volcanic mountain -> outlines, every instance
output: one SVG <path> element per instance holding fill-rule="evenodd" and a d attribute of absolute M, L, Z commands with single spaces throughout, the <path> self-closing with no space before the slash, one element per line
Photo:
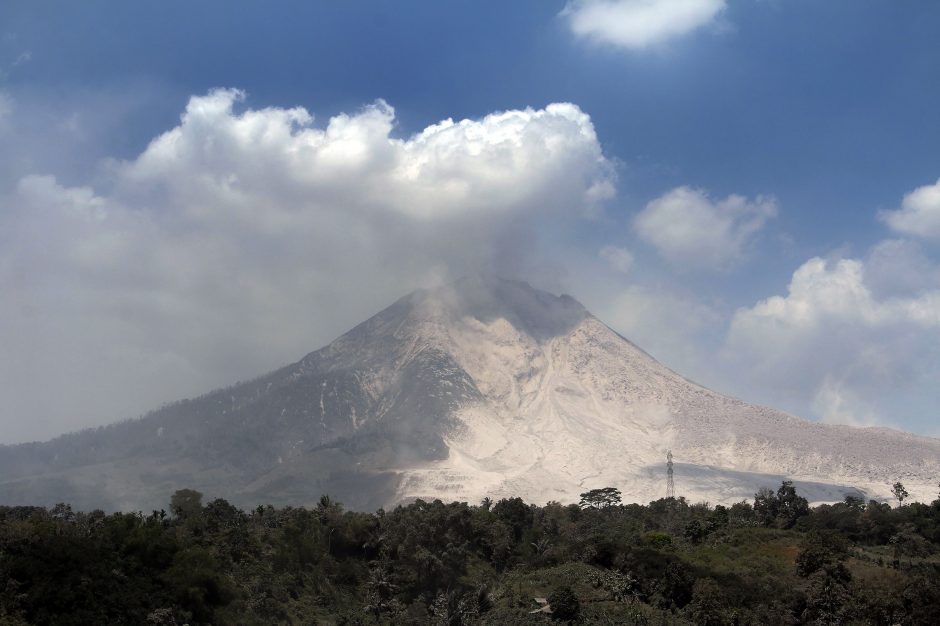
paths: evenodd
<path fill-rule="evenodd" d="M 887 429 L 824 425 L 724 396 L 681 377 L 602 323 L 571 297 L 552 295 L 523 283 L 496 278 L 471 278 L 431 290 L 414 291 L 320 350 L 266 376 L 161 408 L 140 419 L 60 437 L 49 442 L 0 447 L 0 504 L 49 504 L 65 500 L 77 507 L 133 510 L 162 508 L 174 490 L 188 486 L 247 507 L 261 503 L 305 505 L 327 492 L 353 508 L 372 509 L 415 498 L 471 501 L 517 495 L 536 503 L 577 501 L 579 493 L 595 487 L 617 486 L 627 501 L 646 502 L 666 495 L 666 451 L 674 454 L 676 494 L 696 502 L 729 503 L 751 498 L 759 487 L 775 487 L 786 477 L 812 502 L 840 500 L 847 494 L 887 499 L 892 483 L 901 479 L 914 498 L 932 500 L 940 473 L 940 440 Z"/>

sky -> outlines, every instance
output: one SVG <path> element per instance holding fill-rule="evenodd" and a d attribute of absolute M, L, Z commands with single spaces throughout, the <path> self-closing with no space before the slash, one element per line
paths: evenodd
<path fill-rule="evenodd" d="M 0 444 L 38 440 L 139 415 L 162 404 L 250 378 L 295 360 L 326 343 L 414 288 L 477 272 L 498 273 L 576 297 L 607 324 L 683 375 L 724 393 L 823 422 L 896 428 L 940 437 L 940 4 L 932 0 L 601 0 L 264 2 L 50 3 L 10 0 L 0 5 Z"/>

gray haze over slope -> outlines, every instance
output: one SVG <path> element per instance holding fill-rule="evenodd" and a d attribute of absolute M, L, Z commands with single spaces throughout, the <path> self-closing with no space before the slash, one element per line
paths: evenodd
<path fill-rule="evenodd" d="M 141 419 L 67 435 L 45 442 L 0 447 L 0 504 L 48 504 L 66 500 L 77 507 L 133 510 L 165 507 L 172 491 L 188 486 L 247 507 L 261 503 L 304 505 L 327 492 L 354 508 L 371 509 L 418 497 L 476 501 L 483 497 L 521 496 L 531 501 L 576 501 L 581 490 L 610 485 L 622 488 L 626 500 L 643 502 L 665 496 L 665 452 L 671 449 L 676 457 L 676 494 L 713 503 L 748 499 L 761 486 L 775 487 L 786 476 L 812 501 L 840 500 L 847 492 L 885 499 L 894 480 L 902 480 L 915 498 L 932 499 L 940 472 L 940 440 L 884 429 L 863 429 L 819 424 L 726 397 L 686 380 L 604 325 L 572 298 L 539 291 L 523 283 L 490 277 L 470 279 L 410 294 L 326 346 L 285 367 L 254 380 L 160 408 Z"/>

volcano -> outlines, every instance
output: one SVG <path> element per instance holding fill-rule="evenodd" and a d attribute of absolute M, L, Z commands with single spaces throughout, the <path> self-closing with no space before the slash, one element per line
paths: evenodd
<path fill-rule="evenodd" d="M 417 498 L 469 501 L 516 496 L 531 502 L 577 502 L 580 493 L 596 487 L 618 487 L 627 502 L 646 502 L 666 496 L 666 451 L 675 457 L 675 494 L 691 500 L 726 504 L 750 498 L 761 487 L 777 487 L 782 479 L 793 480 L 799 492 L 813 502 L 838 501 L 849 495 L 886 500 L 892 483 L 901 480 L 915 499 L 932 500 L 940 471 L 940 440 L 891 430 L 819 424 L 719 394 L 682 377 L 601 322 L 570 296 L 557 296 L 516 281 L 490 277 L 463 279 L 436 289 L 414 291 L 329 344 L 290 365 L 256 379 L 162 407 L 140 419 L 66 435 L 47 442 L 0 447 L 0 504 L 72 503 L 75 507 L 147 511 L 165 507 L 171 493 L 186 486 L 243 506 L 311 504 L 327 493 L 355 509 L 370 510 Z"/>

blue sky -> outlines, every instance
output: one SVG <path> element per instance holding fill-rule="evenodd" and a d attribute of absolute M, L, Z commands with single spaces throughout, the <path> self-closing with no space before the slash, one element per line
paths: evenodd
<path fill-rule="evenodd" d="M 0 389 L 11 401 L 0 441 L 21 441 L 137 414 L 159 403 L 256 374 L 303 355 L 408 289 L 461 271 L 492 269 L 575 295 L 603 319 L 678 371 L 717 389 L 816 419 L 865 425 L 888 425 L 936 435 L 940 380 L 940 244 L 940 110 L 940 4 L 931 1 L 637 0 L 510 2 L 183 3 L 3 3 L 0 13 L 0 230 L 0 286 L 9 297 L 0 336 L 12 358 L 0 373 Z M 589 122 L 567 113 L 528 118 L 510 158 L 527 164 L 538 141 L 584 139 L 555 164 L 570 180 L 517 167 L 510 187 L 527 193 L 501 207 L 501 182 L 441 148 L 426 153 L 439 177 L 421 179 L 429 198 L 458 179 L 492 200 L 492 210 L 458 197 L 446 212 L 437 206 L 411 210 L 409 189 L 393 186 L 402 196 L 400 213 L 339 213 L 323 198 L 303 209 L 313 252 L 278 241 L 273 217 L 299 203 L 271 178 L 254 180 L 244 199 L 193 189 L 200 179 L 240 180 L 284 153 L 237 141 L 229 152 L 149 154 L 150 141 L 175 128 L 194 142 L 230 140 L 231 121 L 246 112 L 305 108 L 314 118 L 287 127 L 325 129 L 332 117 L 345 114 L 357 129 L 369 127 L 360 113 L 380 98 L 394 108 L 389 131 L 364 149 L 384 154 L 386 142 L 409 139 L 445 119 L 479 121 L 478 133 L 504 133 L 481 121 L 496 111 L 543 111 L 550 103 L 573 103 Z M 349 204 L 374 202 L 357 195 L 355 177 L 344 188 L 304 178 L 306 194 Z M 207 117 L 180 121 L 192 98 L 210 98 L 215 88 L 241 89 Z M 157 269 L 139 242 L 152 245 L 189 264 Z M 87 232 L 64 222 L 83 210 L 91 216 Z M 249 220 L 237 212 L 250 197 L 254 212 Z M 237 282 L 237 293 L 204 288 Z M 470 231 L 466 250 L 448 245 Z M 611 188 L 599 196 L 587 188 L 600 181 Z M 49 385 L 63 390 L 53 398 L 42 397 Z"/>

